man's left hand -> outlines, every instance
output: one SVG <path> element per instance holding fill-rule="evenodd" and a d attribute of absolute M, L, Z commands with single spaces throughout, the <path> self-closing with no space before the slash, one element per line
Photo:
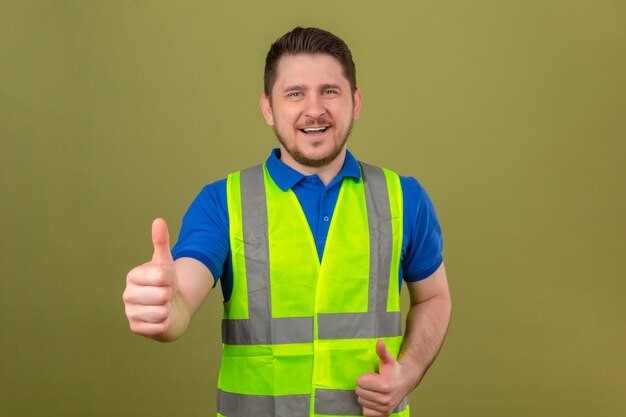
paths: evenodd
<path fill-rule="evenodd" d="M 391 353 L 387 350 L 384 341 L 378 340 L 376 347 L 376 352 L 380 359 L 378 373 L 365 373 L 358 378 L 357 383 L 356 394 L 358 398 L 358 402 L 363 406 L 363 415 L 370 417 L 388 417 L 401 401 L 406 397 L 413 387 L 412 381 L 403 365 L 395 359 Z"/>

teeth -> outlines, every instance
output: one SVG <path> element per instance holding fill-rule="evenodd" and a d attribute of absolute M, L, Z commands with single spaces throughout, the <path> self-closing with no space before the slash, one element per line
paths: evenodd
<path fill-rule="evenodd" d="M 326 130 L 326 127 L 320 127 L 318 128 L 307 128 L 303 129 L 304 131 L 308 133 L 311 132 L 320 132 Z"/>

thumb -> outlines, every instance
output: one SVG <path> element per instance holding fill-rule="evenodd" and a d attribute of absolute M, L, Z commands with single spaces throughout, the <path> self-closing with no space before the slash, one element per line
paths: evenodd
<path fill-rule="evenodd" d="M 161 265 L 167 263 L 172 263 L 173 261 L 169 245 L 169 234 L 167 224 L 163 218 L 156 218 L 152 224 L 152 239 L 154 250 L 152 261 Z"/>
<path fill-rule="evenodd" d="M 376 343 L 376 353 L 380 359 L 379 366 L 379 374 L 382 374 L 384 369 L 388 366 L 395 364 L 395 358 L 387 349 L 384 341 L 380 340 Z"/>

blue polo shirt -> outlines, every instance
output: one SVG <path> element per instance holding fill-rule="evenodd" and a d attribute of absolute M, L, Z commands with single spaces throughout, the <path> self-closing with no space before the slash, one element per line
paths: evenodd
<path fill-rule="evenodd" d="M 214 286 L 220 278 L 225 302 L 230 298 L 233 278 L 230 249 L 229 226 L 226 191 L 226 179 L 222 179 L 204 187 L 191 204 L 184 217 L 178 240 L 171 252 L 175 260 L 184 257 L 194 258 L 204 264 L 211 272 L 215 280 Z M 400 176 L 403 199 L 404 220 L 403 227 L 403 240 L 399 281 L 413 282 L 429 277 L 442 263 L 442 235 L 432 202 L 425 191 L 415 178 Z M 266 161 L 268 171 L 274 182 L 284 191 L 292 189 L 299 200 L 312 232 L 315 242 L 319 259 L 322 259 L 329 228 L 343 178 L 350 177 L 360 179 L 359 163 L 351 153 L 347 150 L 344 165 L 336 177 L 326 187 L 317 175 L 306 176 L 284 164 L 280 159 L 280 149 L 274 149 Z"/>

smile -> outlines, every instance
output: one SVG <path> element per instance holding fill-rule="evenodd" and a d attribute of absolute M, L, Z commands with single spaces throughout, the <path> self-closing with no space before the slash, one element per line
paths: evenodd
<path fill-rule="evenodd" d="M 323 127 L 315 127 L 299 129 L 301 131 L 306 134 L 317 134 L 325 132 L 328 128 L 329 127 L 325 126 Z"/>

